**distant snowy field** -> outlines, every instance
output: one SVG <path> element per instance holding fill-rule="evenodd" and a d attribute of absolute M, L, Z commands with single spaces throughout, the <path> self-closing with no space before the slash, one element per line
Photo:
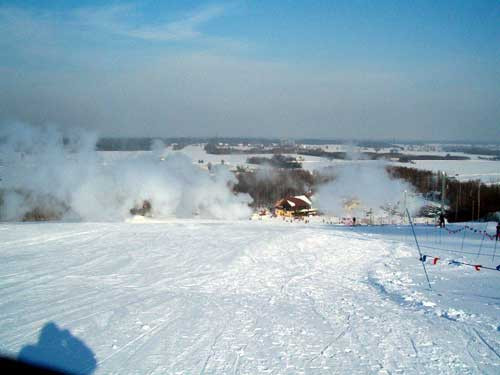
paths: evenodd
<path fill-rule="evenodd" d="M 89 372 L 96 366 L 96 373 L 159 374 L 257 374 L 400 374 L 500 374 L 500 272 L 449 265 L 446 259 L 459 259 L 494 267 L 500 263 L 494 241 L 484 239 L 475 233 L 451 235 L 431 227 L 418 227 L 417 232 L 426 253 L 443 257 L 436 266 L 427 265 L 434 292 L 429 292 L 408 227 L 341 227 L 319 223 L 287 223 L 279 220 L 257 221 L 214 221 L 193 219 L 158 222 L 144 220 L 120 223 L 0 223 L 0 352 L 15 355 L 27 345 L 35 345 L 44 326 L 44 354 L 58 364 L 57 350 L 76 351 L 83 345 L 90 349 L 75 357 L 73 370 Z M 60 343 L 51 322 L 80 340 L 76 345 L 66 334 Z M 460 249 L 467 254 L 440 253 L 437 249 Z M 81 354 L 93 352 L 94 360 Z"/>
<path fill-rule="evenodd" d="M 405 166 L 425 170 L 429 170 L 434 172 L 443 171 L 450 177 L 456 177 L 459 181 L 480 180 L 485 183 L 489 183 L 500 184 L 500 161 L 493 161 L 474 159 L 470 160 L 419 160 L 415 161 L 415 164 L 399 163 L 393 163 L 396 165 Z"/>
<path fill-rule="evenodd" d="M 449 153 L 454 156 L 468 156 L 471 160 L 418 160 L 413 163 L 407 163 L 389 162 L 393 165 L 432 171 L 445 171 L 449 177 L 455 177 L 461 181 L 474 180 L 480 179 L 483 183 L 500 184 L 500 161 L 481 160 L 478 155 L 459 153 Z M 209 162 L 213 165 L 224 164 L 234 171 L 239 166 L 252 169 L 263 167 L 258 165 L 248 164 L 247 159 L 252 156 L 271 157 L 271 155 L 255 154 L 212 155 L 206 153 L 202 145 L 190 145 L 177 152 L 187 155 L 193 162 L 201 167 L 206 168 Z M 292 154 L 286 155 L 300 158 L 303 168 L 312 171 L 329 167 L 342 166 L 352 163 L 371 163 L 371 161 L 331 160 L 320 157 Z M 98 155 L 104 165 L 119 161 L 138 159 L 152 155 L 152 151 L 99 151 Z M 407 154 L 432 155 L 444 156 L 448 153 L 434 151 L 403 151 Z M 328 145 L 328 149 L 323 146 L 326 151 L 350 151 L 344 145 Z M 0 154 L 0 178 L 2 174 L 2 158 Z M 361 151 L 370 151 L 374 153 L 374 149 L 362 148 Z M 389 149 L 384 149 L 379 152 L 389 152 Z M 173 152 L 168 148 L 164 153 Z"/>
<path fill-rule="evenodd" d="M 391 162 L 394 165 L 433 171 L 445 171 L 449 177 L 457 177 L 460 181 L 474 180 L 479 179 L 485 183 L 500 183 L 500 161 L 491 161 L 479 159 L 479 155 L 473 155 L 461 153 L 449 153 L 450 155 L 457 156 L 466 156 L 472 158 L 469 160 L 416 160 L 415 164 Z M 260 166 L 246 163 L 248 158 L 254 156 L 260 156 L 271 157 L 271 155 L 254 154 L 228 155 L 217 155 L 207 154 L 203 148 L 203 145 L 191 145 L 184 148 L 179 152 L 183 153 L 190 157 L 194 163 L 205 167 L 209 161 L 213 166 L 223 163 L 233 170 L 238 166 L 249 168 L 259 168 Z M 309 170 L 320 170 L 326 167 L 343 166 L 350 163 L 371 163 L 371 161 L 329 160 L 325 158 L 319 157 L 291 154 L 288 156 L 298 157 L 302 158 L 301 162 L 304 169 Z M 98 152 L 104 163 L 119 160 L 138 158 L 151 152 Z M 448 153 L 433 151 L 405 151 L 406 154 L 435 155 L 444 156 Z M 328 147 L 322 146 L 327 151 L 347 151 L 352 150 L 343 145 L 328 145 Z M 374 149 L 362 148 L 361 151 L 374 151 Z M 379 152 L 389 152 L 389 149 L 384 149 Z M 199 164 L 198 161 L 204 161 Z"/>

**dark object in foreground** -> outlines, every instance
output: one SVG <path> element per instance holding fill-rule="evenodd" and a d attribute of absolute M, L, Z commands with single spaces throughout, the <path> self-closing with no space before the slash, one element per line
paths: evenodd
<path fill-rule="evenodd" d="M 23 362 L 18 360 L 5 357 L 0 357 L 0 372 L 4 374 L 28 374 L 51 375 L 60 375 L 65 373 L 59 371 L 29 363 Z"/>
<path fill-rule="evenodd" d="M 17 360 L 24 364 L 29 364 L 35 369 L 39 369 L 47 372 L 37 372 L 40 373 L 63 373 L 89 375 L 93 373 L 97 367 L 97 361 L 94 353 L 81 339 L 75 336 L 67 329 L 61 329 L 58 325 L 53 322 L 48 322 L 42 327 L 37 343 L 24 346 L 18 354 Z"/>

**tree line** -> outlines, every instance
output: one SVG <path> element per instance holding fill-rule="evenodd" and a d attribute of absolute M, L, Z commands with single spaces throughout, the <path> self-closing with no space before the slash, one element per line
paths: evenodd
<path fill-rule="evenodd" d="M 271 169 L 273 170 L 255 171 L 240 171 L 236 173 L 237 182 L 233 187 L 234 193 L 247 193 L 253 198 L 252 207 L 273 207 L 276 202 L 283 197 L 299 195 L 309 192 L 313 193 L 317 186 L 333 179 L 333 177 L 322 175 L 316 171 L 312 172 L 301 169 Z"/>
<path fill-rule="evenodd" d="M 436 192 L 435 196 L 440 194 L 442 183 L 442 179 L 445 178 L 445 201 L 447 206 L 446 215 L 450 222 L 459 221 L 482 220 L 500 220 L 500 185 L 496 184 L 488 185 L 483 183 L 479 180 L 469 181 L 459 181 L 454 178 L 444 177 L 442 174 L 429 171 L 420 170 L 413 168 L 391 166 L 386 169 L 392 177 L 402 179 L 413 185 L 418 192 L 426 195 Z"/>

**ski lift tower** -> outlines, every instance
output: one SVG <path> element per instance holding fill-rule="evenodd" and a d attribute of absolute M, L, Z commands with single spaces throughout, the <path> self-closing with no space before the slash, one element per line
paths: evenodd
<path fill-rule="evenodd" d="M 446 174 L 443 170 L 442 172 L 439 172 L 442 174 L 441 179 L 441 214 L 445 215 L 444 214 L 444 208 L 445 192 Z"/>
<path fill-rule="evenodd" d="M 407 209 L 407 190 L 404 190 L 404 206 L 402 218 L 403 218 L 403 224 L 405 223 L 406 219 L 405 213 Z"/>

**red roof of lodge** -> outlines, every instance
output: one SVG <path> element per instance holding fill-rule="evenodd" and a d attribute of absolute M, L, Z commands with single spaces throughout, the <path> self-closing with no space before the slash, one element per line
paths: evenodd
<path fill-rule="evenodd" d="M 299 210 L 308 209 L 312 208 L 310 202 L 306 201 L 302 196 L 296 196 L 294 197 L 287 197 L 282 199 L 278 201 L 275 205 L 276 208 L 282 208 L 291 210 L 295 211 Z"/>

